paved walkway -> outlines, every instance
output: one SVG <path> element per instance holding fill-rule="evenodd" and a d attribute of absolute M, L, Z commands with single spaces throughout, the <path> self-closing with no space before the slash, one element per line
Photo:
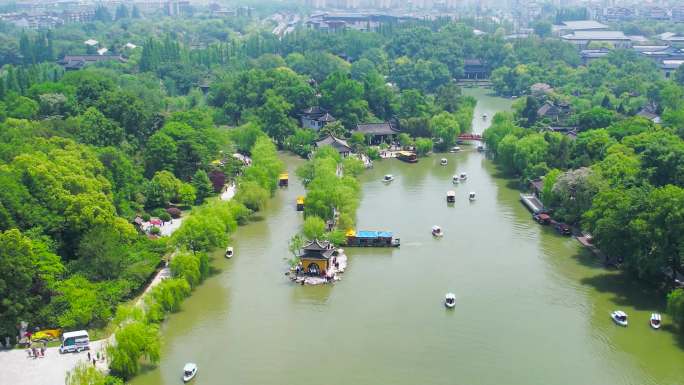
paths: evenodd
<path fill-rule="evenodd" d="M 45 357 L 39 358 L 29 358 L 26 349 L 0 350 L 0 383 L 10 385 L 59 385 L 64 384 L 67 372 L 75 367 L 78 363 L 87 361 L 87 352 L 60 354 L 57 347 L 53 347 L 46 350 Z M 102 349 L 103 341 L 95 341 L 90 343 L 91 349 L 91 355 Z M 103 360 L 97 363 L 98 368 L 105 370 L 107 366 Z"/>
<path fill-rule="evenodd" d="M 223 201 L 227 201 L 231 200 L 234 196 L 236 192 L 236 188 L 235 184 L 229 184 L 231 185 L 226 185 L 223 192 L 221 193 L 220 198 Z"/>

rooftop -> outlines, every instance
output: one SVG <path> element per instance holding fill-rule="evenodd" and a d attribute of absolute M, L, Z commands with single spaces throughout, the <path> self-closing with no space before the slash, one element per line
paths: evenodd
<path fill-rule="evenodd" d="M 564 35 L 562 39 L 571 40 L 623 40 L 630 41 L 629 37 L 625 36 L 623 32 L 619 31 L 576 31 L 572 34 Z"/>
<path fill-rule="evenodd" d="M 562 22 L 561 29 L 580 30 L 607 30 L 608 26 L 599 22 L 592 20 L 579 20 L 577 21 L 568 21 Z"/>
<path fill-rule="evenodd" d="M 399 132 L 395 130 L 389 122 L 384 122 L 382 123 L 369 123 L 357 124 L 356 131 L 361 132 L 365 134 L 380 135 L 389 135 L 396 134 Z"/>

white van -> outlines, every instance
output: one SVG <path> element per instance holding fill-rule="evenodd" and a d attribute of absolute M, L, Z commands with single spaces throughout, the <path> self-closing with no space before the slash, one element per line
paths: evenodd
<path fill-rule="evenodd" d="M 60 353 L 75 352 L 79 352 L 85 350 L 89 350 L 89 337 L 88 332 L 84 330 L 68 332 L 62 334 L 61 340 L 61 344 L 59 349 Z"/>

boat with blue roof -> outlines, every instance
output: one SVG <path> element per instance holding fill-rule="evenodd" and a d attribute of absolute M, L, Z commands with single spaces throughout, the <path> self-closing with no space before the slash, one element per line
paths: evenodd
<path fill-rule="evenodd" d="M 346 246 L 353 247 L 400 247 L 400 239 L 394 237 L 392 232 L 386 231 L 356 231 L 351 229 L 346 232 Z"/>

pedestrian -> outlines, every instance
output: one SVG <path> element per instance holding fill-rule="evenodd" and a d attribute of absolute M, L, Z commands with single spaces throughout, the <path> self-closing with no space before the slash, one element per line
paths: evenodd
<path fill-rule="evenodd" d="M 89 350 L 87 353 L 87 358 L 89 362 L 91 359 L 91 354 Z"/>
<path fill-rule="evenodd" d="M 94 357 L 92 361 L 93 362 L 93 366 L 96 366 L 96 361 Z"/>
<path fill-rule="evenodd" d="M 46 351 L 45 347 L 41 347 L 41 356 L 44 357 L 45 357 L 45 349 Z"/>
<path fill-rule="evenodd" d="M 100 354 L 99 350 L 96 354 L 97 359 L 99 362 L 100 358 Z"/>

